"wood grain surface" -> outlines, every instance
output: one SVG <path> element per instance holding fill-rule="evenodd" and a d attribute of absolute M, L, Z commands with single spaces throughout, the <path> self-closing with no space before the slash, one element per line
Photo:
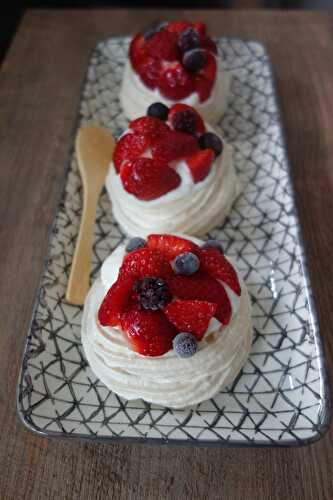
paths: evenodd
<path fill-rule="evenodd" d="M 25 429 L 16 415 L 15 390 L 26 333 L 47 247 L 47 235 L 59 197 L 83 78 L 91 50 L 99 40 L 109 36 L 133 33 L 153 20 L 184 17 L 207 21 L 212 34 L 257 39 L 268 47 L 276 77 L 294 183 L 319 319 L 331 376 L 333 371 L 333 268 L 332 264 L 333 232 L 333 14 L 304 12 L 248 11 L 180 11 L 112 10 L 36 11 L 26 13 L 2 67 L 0 78 L 0 320 L 0 495 L 1 499 L 199 499 L 329 499 L 333 497 L 332 461 L 333 457 L 332 428 L 321 441 L 303 448 L 283 449 L 233 449 L 139 445 L 108 445 L 41 438 Z"/>

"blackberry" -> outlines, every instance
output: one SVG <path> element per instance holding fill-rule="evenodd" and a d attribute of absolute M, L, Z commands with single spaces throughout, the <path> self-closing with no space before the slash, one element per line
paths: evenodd
<path fill-rule="evenodd" d="M 206 65 L 207 61 L 207 53 L 205 50 L 198 48 L 185 52 L 182 61 L 183 65 L 188 72 L 192 73 L 197 73 Z"/>
<path fill-rule="evenodd" d="M 173 348 L 177 355 L 182 358 L 187 358 L 192 356 L 196 353 L 197 349 L 197 341 L 195 337 L 190 333 L 179 333 L 174 337 L 173 342 Z"/>
<path fill-rule="evenodd" d="M 189 27 L 183 31 L 179 37 L 178 42 L 178 46 L 181 52 L 184 53 L 192 49 L 200 47 L 200 37 L 198 32 L 193 28 Z"/>
<path fill-rule="evenodd" d="M 190 110 L 177 111 L 173 116 L 171 120 L 174 130 L 191 134 L 194 134 L 196 130 L 196 117 L 194 113 Z"/>
<path fill-rule="evenodd" d="M 151 117 L 153 117 L 166 121 L 168 117 L 169 109 L 167 106 L 162 103 L 158 102 L 155 102 L 148 107 L 147 111 L 147 115 Z"/>
<path fill-rule="evenodd" d="M 171 300 L 171 295 L 168 287 L 165 281 L 162 278 L 148 277 L 139 280 L 134 283 L 133 289 L 138 295 L 138 300 L 141 307 L 143 309 L 156 311 L 164 308 L 167 303 Z"/>
<path fill-rule="evenodd" d="M 202 134 L 199 139 L 199 145 L 201 149 L 205 149 L 209 148 L 213 150 L 215 154 L 215 156 L 219 156 L 222 153 L 223 149 L 223 144 L 220 138 L 215 134 L 211 132 L 207 132 L 203 134 Z"/>

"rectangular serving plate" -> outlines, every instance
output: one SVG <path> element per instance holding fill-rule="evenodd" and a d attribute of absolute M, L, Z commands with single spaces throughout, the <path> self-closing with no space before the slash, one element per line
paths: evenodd
<path fill-rule="evenodd" d="M 234 148 L 234 160 L 243 188 L 225 224 L 210 232 L 206 237 L 220 239 L 227 254 L 234 258 L 247 284 L 253 303 L 254 338 L 250 359 L 233 384 L 215 397 L 189 410 L 173 410 L 137 400 L 129 402 L 108 390 L 94 375 L 86 362 L 80 342 L 80 328 L 82 308 L 65 304 L 64 297 L 81 215 L 81 183 L 73 151 L 66 174 L 66 184 L 52 229 L 47 262 L 37 297 L 23 358 L 18 388 L 18 412 L 23 422 L 32 430 L 42 435 L 109 441 L 121 440 L 242 446 L 286 446 L 306 444 L 321 438 L 328 426 L 330 401 L 321 343 L 305 265 L 288 165 L 271 68 L 265 49 L 256 42 L 237 39 L 220 39 L 217 44 L 225 68 L 232 76 L 232 87 L 227 111 L 218 126 L 226 139 Z M 108 128 L 117 137 L 129 124 L 121 110 L 118 98 L 129 38 L 114 38 L 99 43 L 91 57 L 81 97 L 78 125 L 92 121 Z M 102 262 L 125 236 L 113 218 L 108 197 L 104 191 L 99 203 L 95 233 L 92 280 L 96 279 Z"/>

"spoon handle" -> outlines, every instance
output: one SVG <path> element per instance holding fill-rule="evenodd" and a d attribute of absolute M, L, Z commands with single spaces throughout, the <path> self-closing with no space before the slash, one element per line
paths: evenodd
<path fill-rule="evenodd" d="M 89 288 L 89 283 L 91 267 L 93 235 L 93 230 L 95 221 L 97 204 L 99 196 L 99 193 L 89 191 L 84 189 L 83 211 L 81 221 L 80 228 L 78 236 L 66 293 L 66 301 L 74 305 L 83 305 Z"/>

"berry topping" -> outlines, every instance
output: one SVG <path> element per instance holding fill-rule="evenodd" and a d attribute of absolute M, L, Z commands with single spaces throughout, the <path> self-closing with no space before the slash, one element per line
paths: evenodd
<path fill-rule="evenodd" d="M 169 291 L 168 286 L 162 278 L 147 277 L 149 278 L 144 278 L 135 282 L 133 289 L 138 295 L 138 301 L 141 307 L 142 308 L 148 310 L 156 310 L 163 309 L 166 305 L 171 299 L 171 295 Z"/>
<path fill-rule="evenodd" d="M 168 23 L 166 22 L 160 22 L 157 24 L 155 24 L 146 30 L 143 35 L 146 41 L 147 40 L 151 38 L 157 33 L 161 30 L 166 27 Z"/>
<path fill-rule="evenodd" d="M 206 178 L 206 177 L 210 171 L 213 162 L 215 157 L 213 149 L 204 149 L 187 158 L 186 163 L 190 170 L 194 183 L 199 182 Z"/>
<path fill-rule="evenodd" d="M 134 159 L 140 156 L 146 149 L 149 145 L 148 138 L 141 134 L 133 133 L 129 133 L 120 138 L 116 145 L 113 156 L 113 161 L 117 172 L 120 172 L 121 167 L 124 161 Z"/>
<path fill-rule="evenodd" d="M 163 29 L 153 35 L 146 43 L 145 46 L 147 52 L 150 56 L 158 59 L 162 59 L 166 61 L 172 61 L 177 60 L 178 56 L 177 41 L 177 36 L 173 33 L 170 32 L 165 29 Z"/>
<path fill-rule="evenodd" d="M 206 34 L 206 25 L 202 22 L 194 22 L 192 25 L 195 30 L 199 33 L 201 43 L 204 43 L 206 40 L 207 39 Z"/>
<path fill-rule="evenodd" d="M 190 27 L 190 23 L 183 21 L 173 21 L 168 24 L 166 28 L 169 31 L 178 35 L 178 36 L 185 30 L 189 27 Z"/>
<path fill-rule="evenodd" d="M 180 63 L 175 63 L 171 66 L 167 66 L 160 72 L 159 81 L 159 88 L 162 95 L 168 99 L 175 100 L 179 100 L 185 98 L 192 93 L 195 89 L 195 83 L 194 79 L 185 69 Z"/>
<path fill-rule="evenodd" d="M 123 164 L 120 175 L 125 190 L 140 199 L 147 201 L 158 198 L 179 186 L 181 179 L 177 172 L 171 168 L 164 162 L 156 159 L 146 158 L 137 158 Z"/>
<path fill-rule="evenodd" d="M 205 126 L 203 121 L 201 117 L 197 111 L 193 108 L 185 104 L 179 103 L 174 105 L 170 108 L 169 117 L 170 122 L 172 127 L 176 130 L 194 134 L 201 134 L 205 132 Z"/>
<path fill-rule="evenodd" d="M 161 63 L 158 59 L 151 57 L 146 57 L 143 61 L 139 63 L 139 70 L 141 78 L 146 85 L 151 89 L 155 89 L 158 83 L 159 76 L 161 68 Z"/>
<path fill-rule="evenodd" d="M 179 333 L 173 340 L 173 348 L 176 354 L 181 358 L 187 358 L 192 357 L 196 353 L 197 349 L 197 342 L 195 337 L 190 333 Z"/>
<path fill-rule="evenodd" d="M 141 248 L 145 247 L 147 243 L 146 240 L 140 237 L 132 237 L 128 242 L 125 248 L 126 252 L 128 253 L 138 249 Z"/>
<path fill-rule="evenodd" d="M 144 135 L 148 139 L 150 144 L 156 140 L 164 136 L 170 132 L 169 126 L 160 120 L 160 119 L 148 116 L 144 116 L 136 119 L 130 122 L 130 128 L 136 132 Z"/>
<path fill-rule="evenodd" d="M 217 304 L 198 300 L 175 300 L 168 305 L 165 310 L 165 313 L 170 322 L 175 325 L 178 331 L 188 332 L 194 334 L 198 340 L 201 340 L 207 330 L 210 319 L 214 316 L 217 308 Z"/>
<path fill-rule="evenodd" d="M 147 110 L 147 115 L 151 117 L 157 118 L 161 120 L 166 121 L 168 117 L 169 109 L 167 106 L 162 103 L 158 102 L 157 102 L 150 105 Z"/>
<path fill-rule="evenodd" d="M 191 73 L 198 73 L 205 65 L 207 61 L 207 54 L 206 50 L 205 50 L 198 48 L 197 49 L 193 49 L 185 53 L 183 57 L 183 66 Z"/>
<path fill-rule="evenodd" d="M 122 278 L 125 277 L 130 277 L 135 280 L 147 277 L 154 277 L 158 276 L 162 278 L 165 278 L 173 274 L 170 264 L 166 260 L 164 256 L 161 252 L 152 250 L 152 249 L 145 247 L 129 253 L 124 259 L 118 275 Z"/>
<path fill-rule="evenodd" d="M 146 356 L 160 356 L 169 351 L 172 347 L 172 340 L 176 336 L 177 331 L 174 326 L 170 323 L 162 312 L 158 311 L 148 311 L 134 309 L 122 315 L 121 322 L 121 327 L 129 343 L 134 351 Z"/>
<path fill-rule="evenodd" d="M 162 161 L 168 162 L 182 158 L 193 154 L 198 151 L 198 143 L 197 139 L 193 136 L 186 133 L 179 132 L 175 131 L 170 131 L 152 145 L 151 150 L 153 158 L 158 159 Z"/>
<path fill-rule="evenodd" d="M 213 248 L 217 249 L 219 252 L 223 253 L 223 248 L 221 243 L 219 240 L 215 240 L 211 239 L 206 241 L 205 242 L 201 247 L 202 249 Z"/>
<path fill-rule="evenodd" d="M 200 36 L 197 30 L 191 27 L 189 27 L 183 31 L 180 35 L 178 39 L 178 46 L 182 53 L 184 53 L 193 49 L 200 47 Z"/>
<path fill-rule="evenodd" d="M 199 269 L 200 265 L 200 260 L 196 255 L 191 252 L 186 252 L 177 256 L 173 261 L 171 265 L 175 273 L 178 274 L 188 276 L 194 274 Z"/>
<path fill-rule="evenodd" d="M 235 270 L 233 267 L 225 257 L 218 249 L 214 248 L 208 248 L 200 250 L 200 257 L 201 267 L 209 274 L 213 277 L 220 280 L 229 286 L 237 295 L 241 295 L 241 290 L 239 281 Z"/>
<path fill-rule="evenodd" d="M 148 248 L 158 251 L 163 254 L 166 260 L 170 261 L 179 255 L 186 252 L 190 252 L 195 253 L 200 252 L 200 248 L 194 243 L 186 239 L 177 236 L 165 234 L 152 234 L 148 236 Z"/>
<path fill-rule="evenodd" d="M 118 279 L 111 287 L 107 293 L 98 311 L 98 320 L 102 326 L 114 326 L 119 325 L 121 312 L 124 312 L 130 300 L 132 287 L 133 287 L 133 277 L 127 276 L 122 279 Z"/>
<path fill-rule="evenodd" d="M 223 144 L 220 138 L 214 133 L 210 132 L 207 132 L 200 136 L 199 141 L 199 145 L 201 149 L 205 149 L 209 148 L 213 150 L 215 154 L 215 156 L 217 156 L 221 154 L 223 150 Z"/>
<path fill-rule="evenodd" d="M 144 37 L 140 34 L 137 34 L 132 40 L 130 44 L 129 53 L 129 57 L 132 65 L 135 70 L 139 72 L 140 66 L 146 56 L 146 51 L 144 45 L 145 45 L 145 41 Z"/>

